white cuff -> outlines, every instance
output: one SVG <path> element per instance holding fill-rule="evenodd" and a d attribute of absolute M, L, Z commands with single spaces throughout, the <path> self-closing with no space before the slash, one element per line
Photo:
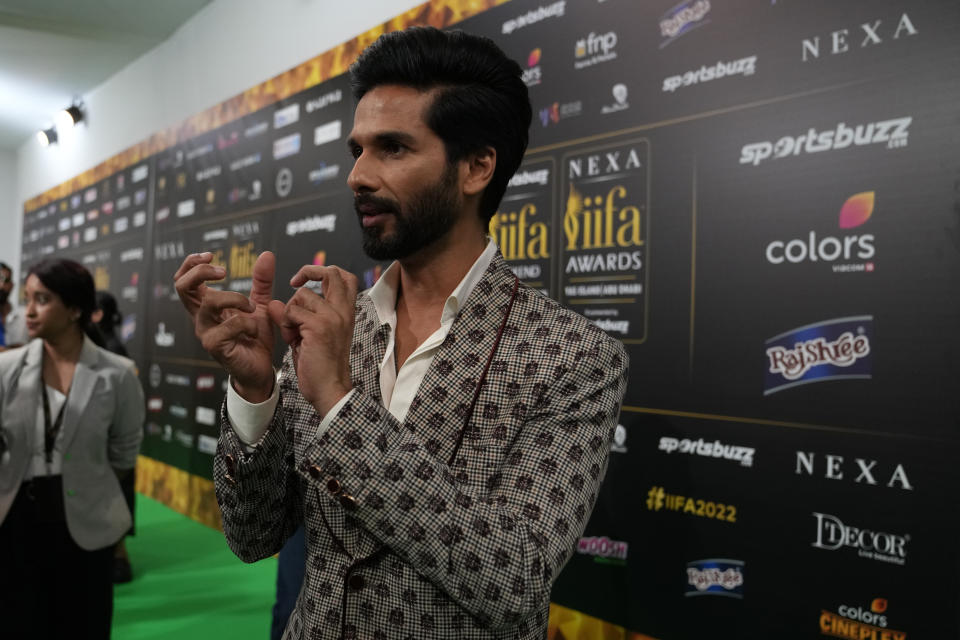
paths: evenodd
<path fill-rule="evenodd" d="M 318 426 L 316 436 L 318 439 L 329 429 L 330 425 L 339 413 L 341 409 L 352 396 L 356 389 L 351 389 L 348 393 L 343 396 L 327 413 L 323 418 Z"/>
<path fill-rule="evenodd" d="M 247 401 L 239 395 L 232 385 L 232 380 L 228 378 L 227 391 L 227 417 L 232 427 L 241 441 L 248 445 L 254 445 L 261 439 L 271 422 L 279 399 L 279 385 L 275 379 L 271 396 L 266 400 L 260 403 L 254 404 Z"/>

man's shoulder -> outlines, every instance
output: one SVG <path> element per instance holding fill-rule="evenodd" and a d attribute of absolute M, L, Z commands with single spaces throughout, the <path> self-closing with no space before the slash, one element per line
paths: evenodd
<path fill-rule="evenodd" d="M 518 327 L 521 332 L 533 334 L 534 337 L 551 338 L 562 346 L 572 346 L 598 345 L 602 348 L 624 351 L 622 343 L 608 334 L 586 317 L 568 308 L 534 288 L 522 282 L 518 288 L 516 306 L 512 320 L 519 323 Z"/>

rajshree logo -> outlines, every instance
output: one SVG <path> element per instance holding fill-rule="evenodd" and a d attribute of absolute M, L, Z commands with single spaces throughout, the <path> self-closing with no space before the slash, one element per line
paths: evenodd
<path fill-rule="evenodd" d="M 744 562 L 739 560 L 725 559 L 707 559 L 689 562 L 686 569 L 687 579 L 685 596 L 689 597 L 693 596 L 710 595 L 730 597 L 742 599 L 744 595 Z"/>
<path fill-rule="evenodd" d="M 662 49 L 678 38 L 701 26 L 707 25 L 710 21 L 705 19 L 711 8 L 710 0 L 687 0 L 673 7 L 662 16 L 659 23 L 661 35 L 665 38 L 658 47 Z"/>
<path fill-rule="evenodd" d="M 853 260 L 869 260 L 875 256 L 874 234 L 849 234 L 842 237 L 827 236 L 819 239 L 815 231 L 810 231 L 808 237 L 804 239 L 797 238 L 788 241 L 776 240 L 768 244 L 765 251 L 766 258 L 769 263 L 778 265 L 787 262 L 795 264 L 806 262 L 821 262 L 830 263 L 834 272 L 873 272 L 875 268 L 874 262 L 849 262 Z M 876 195 L 874 191 L 867 191 L 850 196 L 840 209 L 838 224 L 840 229 L 853 229 L 865 224 L 871 217 L 875 207 Z"/>
<path fill-rule="evenodd" d="M 888 601 L 883 598 L 875 598 L 871 603 L 869 608 L 841 605 L 835 613 L 825 610 L 821 611 L 819 622 L 821 634 L 851 640 L 906 640 L 907 636 L 906 632 L 892 630 L 888 628 L 888 618 L 885 614 L 888 608 Z"/>
<path fill-rule="evenodd" d="M 790 156 L 798 156 L 802 153 L 810 154 L 878 144 L 883 144 L 889 149 L 907 147 L 912 116 L 897 118 L 850 126 L 841 121 L 835 128 L 819 131 L 811 126 L 806 133 L 797 136 L 785 135 L 775 142 L 765 141 L 750 143 L 743 146 L 739 163 L 757 166 L 768 158 L 780 159 Z"/>
<path fill-rule="evenodd" d="M 786 389 L 803 384 L 842 379 L 871 379 L 873 316 L 852 316 L 833 319 L 800 327 L 766 340 L 765 361 L 764 396 Z"/>

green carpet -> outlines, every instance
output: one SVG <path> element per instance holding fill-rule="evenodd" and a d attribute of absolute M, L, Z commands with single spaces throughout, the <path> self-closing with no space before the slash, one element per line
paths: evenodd
<path fill-rule="evenodd" d="M 126 540 L 135 579 L 130 583 L 116 586 L 112 640 L 196 639 L 268 640 L 275 587 L 277 564 L 273 557 L 251 565 L 242 563 L 229 549 L 222 534 L 175 512 L 158 502 L 137 494 L 136 535 Z"/>

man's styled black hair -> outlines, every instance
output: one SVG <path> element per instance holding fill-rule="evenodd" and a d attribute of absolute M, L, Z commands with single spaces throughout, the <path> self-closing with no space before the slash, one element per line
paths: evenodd
<path fill-rule="evenodd" d="M 426 116 L 426 125 L 443 140 L 448 163 L 452 164 L 487 147 L 496 149 L 496 167 L 492 178 L 481 197 L 479 213 L 488 222 L 494 215 L 511 177 L 516 171 L 526 150 L 532 113 L 527 88 L 521 79 L 522 68 L 488 38 L 457 31 L 443 31 L 430 27 L 413 27 L 382 35 L 360 55 L 350 68 L 352 92 L 358 102 L 367 92 L 381 85 L 407 86 L 422 91 L 438 89 L 438 93 Z"/>

